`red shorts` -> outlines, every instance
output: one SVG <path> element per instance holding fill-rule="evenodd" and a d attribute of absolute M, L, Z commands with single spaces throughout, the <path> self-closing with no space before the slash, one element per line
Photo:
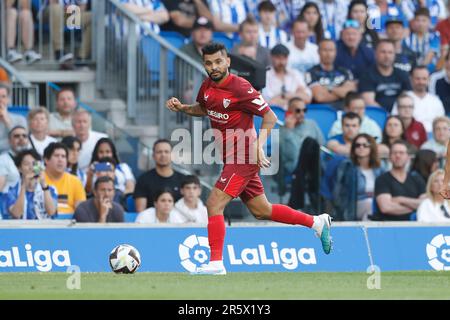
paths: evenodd
<path fill-rule="evenodd" d="M 225 165 L 221 174 L 215 185 L 214 186 L 234 198 L 239 196 L 244 203 L 264 193 L 264 189 L 259 174 L 259 167 L 253 164 L 249 165 L 241 164 L 243 165 Z"/>

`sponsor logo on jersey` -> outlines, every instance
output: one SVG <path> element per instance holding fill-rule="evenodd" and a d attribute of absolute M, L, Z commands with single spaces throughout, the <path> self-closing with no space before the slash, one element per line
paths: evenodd
<path fill-rule="evenodd" d="M 207 110 L 208 115 L 211 117 L 222 120 L 227 120 L 229 119 L 229 115 L 225 113 L 221 113 L 211 110 Z"/>

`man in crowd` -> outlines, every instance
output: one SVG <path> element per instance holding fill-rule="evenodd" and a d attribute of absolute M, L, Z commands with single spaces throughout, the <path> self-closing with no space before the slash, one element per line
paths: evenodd
<path fill-rule="evenodd" d="M 156 167 L 153 169 L 143 174 L 138 178 L 134 194 L 135 203 L 137 212 L 140 212 L 148 208 L 153 206 L 153 201 L 156 193 L 161 189 L 166 187 L 171 189 L 175 197 L 175 201 L 181 198 L 180 189 L 180 184 L 184 177 L 183 175 L 173 170 L 171 156 L 172 147 L 169 140 L 161 139 L 155 142 L 153 146 L 153 157 Z"/>
<path fill-rule="evenodd" d="M 115 192 L 114 187 L 114 182 L 112 178 L 107 176 L 102 176 L 95 181 L 93 193 L 94 197 L 81 203 L 75 210 L 74 219 L 78 222 L 89 222 L 93 223 L 97 222 L 101 223 L 112 222 L 124 222 L 124 212 L 121 206 L 113 201 Z"/>
<path fill-rule="evenodd" d="M 407 166 L 410 160 L 407 143 L 403 141 L 395 141 L 391 147 L 389 157 L 392 164 L 392 169 L 378 177 L 375 182 L 375 188 L 376 210 L 374 213 L 374 219 L 381 220 L 410 220 L 412 214 L 418 207 L 425 197 L 425 184 L 422 179 L 417 175 L 413 175 L 407 171 Z"/>

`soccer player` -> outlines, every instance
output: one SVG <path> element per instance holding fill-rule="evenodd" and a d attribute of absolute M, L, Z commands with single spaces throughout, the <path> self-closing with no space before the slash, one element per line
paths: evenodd
<path fill-rule="evenodd" d="M 229 73 L 230 59 L 224 45 L 219 43 L 210 43 L 202 49 L 204 67 L 209 76 L 203 83 L 198 93 L 197 103 L 190 105 L 183 104 L 175 97 L 170 98 L 166 103 L 167 108 L 176 112 L 183 112 L 189 115 L 199 117 L 208 116 L 216 135 L 216 143 L 222 146 L 224 165 L 222 173 L 211 192 L 207 201 L 208 221 L 208 237 L 211 253 L 210 262 L 197 268 L 196 274 L 226 274 L 222 259 L 225 234 L 225 228 L 223 212 L 226 205 L 234 198 L 239 196 L 253 215 L 259 220 L 269 220 L 296 225 L 301 225 L 314 229 L 321 241 L 323 250 L 326 254 L 330 253 L 332 244 L 330 235 L 331 219 L 328 214 L 312 216 L 280 204 L 272 204 L 268 202 L 258 173 L 260 168 L 268 168 L 270 163 L 263 150 L 263 146 L 277 120 L 276 116 L 257 90 L 253 88 L 249 82 L 244 79 Z M 253 115 L 263 117 L 260 133 L 257 138 L 253 123 Z"/>

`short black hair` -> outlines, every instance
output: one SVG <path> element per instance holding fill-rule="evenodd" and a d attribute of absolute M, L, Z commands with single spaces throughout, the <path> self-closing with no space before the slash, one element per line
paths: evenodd
<path fill-rule="evenodd" d="M 380 45 L 384 43 L 388 43 L 392 45 L 395 49 L 395 44 L 392 40 L 388 39 L 382 39 L 378 40 L 378 42 L 376 43 L 375 50 L 377 50 Z"/>
<path fill-rule="evenodd" d="M 300 97 L 296 96 L 294 97 L 290 99 L 289 99 L 288 103 L 288 107 L 289 107 L 295 102 L 299 101 L 304 103 L 304 102 Z"/>
<path fill-rule="evenodd" d="M 341 121 L 343 125 L 344 119 L 348 119 L 352 120 L 354 119 L 358 119 L 359 124 L 361 124 L 362 120 L 360 116 L 356 113 L 352 112 L 346 112 L 342 117 Z"/>
<path fill-rule="evenodd" d="M 80 150 L 82 147 L 82 143 L 80 139 L 75 136 L 65 136 L 61 141 L 61 143 L 65 145 L 68 149 L 70 149 L 74 148 L 74 144 L 77 142 L 80 146 Z"/>
<path fill-rule="evenodd" d="M 222 43 L 214 42 L 210 42 L 202 48 L 202 53 L 203 57 L 206 55 L 211 55 L 216 53 L 220 51 L 221 52 L 228 56 L 228 53 L 226 48 L 224 44 Z"/>
<path fill-rule="evenodd" d="M 357 100 L 364 100 L 361 95 L 360 93 L 353 91 L 349 91 L 346 95 L 344 99 L 344 106 L 347 107 L 349 106 L 352 101 Z"/>
<path fill-rule="evenodd" d="M 390 153 L 392 150 L 393 146 L 398 144 L 401 145 L 405 146 L 408 151 L 409 149 L 409 145 L 406 141 L 402 139 L 397 139 L 399 140 L 395 140 L 390 146 Z"/>
<path fill-rule="evenodd" d="M 94 186 L 94 189 L 97 190 L 99 185 L 100 184 L 102 183 L 106 183 L 111 182 L 113 185 L 114 187 L 114 181 L 111 177 L 107 176 L 103 176 L 96 179 Z"/>
<path fill-rule="evenodd" d="M 175 202 L 175 197 L 172 189 L 168 188 L 169 187 L 164 187 L 164 188 L 157 190 L 153 198 L 154 202 L 157 202 L 159 198 L 159 197 L 165 193 L 169 193 L 171 196 L 174 202 Z"/>
<path fill-rule="evenodd" d="M 424 65 L 416 65 L 411 69 L 410 74 L 411 75 L 413 75 L 416 70 L 425 70 L 429 72 L 428 68 Z"/>
<path fill-rule="evenodd" d="M 45 148 L 44 153 L 44 159 L 45 159 L 49 160 L 57 149 L 62 149 L 65 151 L 66 155 L 67 158 L 68 154 L 68 150 L 65 144 L 64 144 L 60 142 L 52 142 Z"/>
<path fill-rule="evenodd" d="M 17 168 L 19 168 L 24 158 L 28 155 L 32 156 L 35 160 L 36 161 L 41 161 L 42 159 L 41 157 L 35 149 L 26 149 L 28 150 L 24 150 L 18 153 L 14 159 L 14 162 Z"/>
<path fill-rule="evenodd" d="M 200 186 L 200 181 L 198 177 L 194 175 L 188 175 L 184 177 L 181 184 L 181 188 L 189 184 L 195 184 L 199 186 Z"/>
<path fill-rule="evenodd" d="M 258 12 L 263 11 L 267 11 L 272 12 L 276 11 L 276 7 L 275 6 L 272 2 L 273 1 L 267 0 L 265 0 L 260 2 L 257 8 Z"/>
<path fill-rule="evenodd" d="M 415 11 L 414 16 L 414 17 L 421 16 L 425 16 L 429 18 L 430 18 L 430 12 L 428 8 L 422 7 L 420 8 L 419 8 Z"/>
<path fill-rule="evenodd" d="M 159 139 L 155 141 L 152 148 L 153 152 L 154 152 L 157 145 L 161 143 L 165 143 L 169 144 L 172 149 L 171 141 L 167 139 L 163 138 L 161 139 Z"/>

